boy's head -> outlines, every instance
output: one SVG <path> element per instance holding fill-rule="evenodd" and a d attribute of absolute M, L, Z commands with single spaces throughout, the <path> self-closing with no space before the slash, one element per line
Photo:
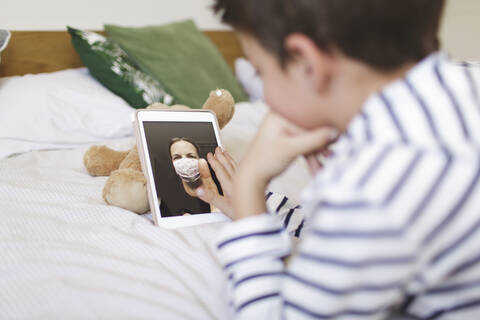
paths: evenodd
<path fill-rule="evenodd" d="M 337 78 L 357 68 L 357 77 L 361 66 L 378 75 L 394 74 L 406 66 L 414 64 L 439 48 L 438 31 L 445 0 L 310 0 L 215 0 L 214 10 L 221 15 L 222 21 L 233 26 L 239 33 L 241 41 L 247 55 L 261 72 L 265 82 L 265 96 L 271 107 L 275 109 L 275 102 L 268 95 L 268 81 L 265 77 L 267 63 L 264 59 L 256 61 L 256 56 L 264 54 L 275 60 L 285 75 L 302 87 L 309 86 L 323 95 L 323 103 L 330 103 L 332 108 L 342 103 L 332 95 L 331 89 L 350 89 L 345 82 L 348 78 Z M 324 112 L 315 114 L 326 119 L 335 115 Z M 345 63 L 337 64 L 341 58 L 354 64 L 348 67 Z M 313 127 L 321 124 L 310 122 L 302 126 Z M 335 120 L 331 119 L 321 123 L 335 125 Z M 305 73 L 302 78 L 300 67 L 304 68 Z M 290 120 L 302 124 L 299 118 Z M 305 80 L 313 74 L 310 81 Z M 288 103 L 292 107 L 294 100 Z M 316 75 L 316 71 L 324 71 Z"/>
<path fill-rule="evenodd" d="M 338 50 L 348 56 L 362 61 L 378 69 L 387 70 L 399 67 L 412 60 L 417 61 L 439 48 L 438 29 L 445 0 L 404 0 L 398 1 L 384 0 L 221 0 L 216 0 L 215 10 L 221 13 L 222 20 L 236 29 L 252 36 L 283 63 L 289 58 L 289 52 L 285 49 L 284 42 L 288 34 L 301 33 L 312 39 L 319 48 L 327 51 Z"/>

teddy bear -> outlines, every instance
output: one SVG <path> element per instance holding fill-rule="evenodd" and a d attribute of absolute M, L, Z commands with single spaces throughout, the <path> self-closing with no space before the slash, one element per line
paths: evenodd
<path fill-rule="evenodd" d="M 136 146 L 126 151 L 119 151 L 103 146 L 96 145 L 87 150 L 83 158 L 84 165 L 91 176 L 109 176 L 104 186 L 102 194 L 104 200 L 107 204 L 119 207 L 140 214 L 148 212 L 149 208 L 146 185 L 146 179 L 142 170 L 138 152 Z M 216 114 L 220 130 L 232 119 L 235 109 L 235 103 L 233 97 L 227 90 L 221 89 L 216 89 L 210 93 L 208 98 L 202 108 L 213 111 Z M 154 109 L 193 110 L 185 105 L 168 106 L 160 103 L 154 103 L 146 109 Z"/>

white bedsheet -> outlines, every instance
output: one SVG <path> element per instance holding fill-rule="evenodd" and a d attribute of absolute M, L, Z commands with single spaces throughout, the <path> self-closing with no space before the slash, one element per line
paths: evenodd
<path fill-rule="evenodd" d="M 223 274 L 216 261 L 210 243 L 220 224 L 211 224 L 176 230 L 166 230 L 153 226 L 149 220 L 130 212 L 104 204 L 100 196 L 105 178 L 91 178 L 82 167 L 81 159 L 84 149 L 67 151 L 33 152 L 0 162 L 0 201 L 1 205 L 0 248 L 2 255 L 0 266 L 0 307 L 2 318 L 125 318 L 190 319 L 225 319 L 229 318 L 224 292 Z"/>
<path fill-rule="evenodd" d="M 89 319 L 105 318 L 180 319 L 230 319 L 231 315 L 226 301 L 224 275 L 215 258 L 212 242 L 222 224 L 209 224 L 176 230 L 167 230 L 156 227 L 146 218 L 116 207 L 106 205 L 100 196 L 106 177 L 90 177 L 82 165 L 82 157 L 89 144 L 71 150 L 35 151 L 0 161 L 0 251 L 2 256 L 0 266 L 0 318 Z M 225 146 L 238 160 L 242 156 L 262 117 L 261 107 L 251 104 L 238 105 L 235 117 L 222 133 Z M 294 200 L 309 177 L 304 164 L 300 160 L 283 175 L 271 183 L 271 190 L 285 193 Z M 110 141 L 108 145 L 117 149 L 127 149 L 134 143 L 131 138 Z"/>

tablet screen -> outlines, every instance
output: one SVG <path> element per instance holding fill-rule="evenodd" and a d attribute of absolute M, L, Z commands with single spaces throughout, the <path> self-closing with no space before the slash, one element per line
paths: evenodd
<path fill-rule="evenodd" d="M 214 128 L 211 122 L 165 122 L 143 121 L 146 142 L 153 174 L 162 217 L 180 216 L 184 215 L 208 213 L 217 211 L 208 204 L 197 198 L 194 190 L 204 183 L 204 179 L 200 177 L 199 159 L 206 159 L 209 152 L 214 153 L 217 143 Z M 212 168 L 208 164 L 208 169 L 217 188 L 219 193 L 223 193 Z"/>

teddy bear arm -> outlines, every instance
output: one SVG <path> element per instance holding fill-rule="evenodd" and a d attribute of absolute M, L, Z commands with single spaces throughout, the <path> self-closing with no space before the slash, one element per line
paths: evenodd
<path fill-rule="evenodd" d="M 142 172 L 142 170 L 139 155 L 136 147 L 133 147 L 128 153 L 124 160 L 120 163 L 119 168 L 120 169 L 125 169 L 127 168 L 132 169 L 136 171 Z"/>
<path fill-rule="evenodd" d="M 124 152 L 111 149 L 105 146 L 92 146 L 84 155 L 83 161 L 86 168 L 90 175 L 95 176 L 106 176 L 110 175 L 110 173 L 118 168 L 120 164 L 125 158 L 129 152 L 129 151 Z"/>

